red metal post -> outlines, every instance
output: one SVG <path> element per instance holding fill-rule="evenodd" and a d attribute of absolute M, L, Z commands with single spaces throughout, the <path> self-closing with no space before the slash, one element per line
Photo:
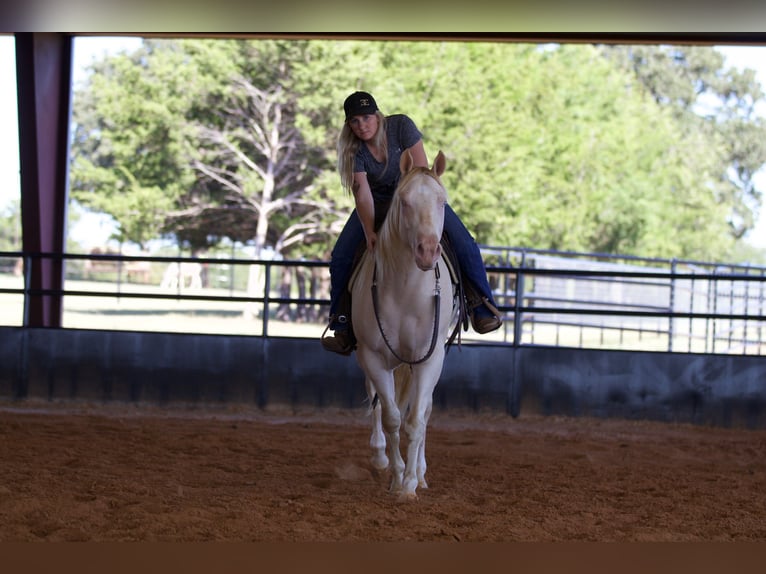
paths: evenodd
<path fill-rule="evenodd" d="M 70 108 L 72 39 L 70 35 L 59 33 L 15 33 L 20 151 L 21 211 L 23 234 L 23 249 L 26 254 L 51 253 L 53 257 L 32 257 L 27 289 L 33 290 L 61 290 L 63 286 L 63 260 L 55 255 L 64 253 L 67 192 L 68 134 Z M 62 296 L 58 294 L 47 295 L 38 294 L 28 297 L 27 327 L 60 327 L 62 316 Z"/>

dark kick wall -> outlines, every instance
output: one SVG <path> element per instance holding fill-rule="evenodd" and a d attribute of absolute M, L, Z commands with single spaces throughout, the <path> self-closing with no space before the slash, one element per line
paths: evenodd
<path fill-rule="evenodd" d="M 343 357 L 325 352 L 316 339 L 275 338 L 47 329 L 29 329 L 0 327 L 0 400 L 32 398 L 135 402 L 226 402 L 249 403 L 264 407 L 272 403 L 360 408 L 366 404 L 363 377 L 354 357 Z M 637 418 L 755 428 L 766 428 L 766 357 L 603 351 L 561 348 L 467 345 L 450 349 L 434 399 L 435 409 L 462 409 L 493 410 L 520 417 L 529 414 Z"/>

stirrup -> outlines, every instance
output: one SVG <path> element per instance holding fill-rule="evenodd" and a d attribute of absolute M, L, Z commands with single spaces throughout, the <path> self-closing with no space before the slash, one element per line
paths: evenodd
<path fill-rule="evenodd" d="M 479 305 L 483 305 L 489 309 L 494 316 L 498 318 L 502 315 L 495 305 L 491 303 L 487 297 L 482 297 L 481 301 Z"/>

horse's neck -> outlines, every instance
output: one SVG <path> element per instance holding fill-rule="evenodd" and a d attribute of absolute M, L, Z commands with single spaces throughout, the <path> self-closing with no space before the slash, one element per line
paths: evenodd
<path fill-rule="evenodd" d="M 394 281 L 411 273 L 417 269 L 409 246 L 404 243 L 398 236 L 391 234 L 383 237 L 375 251 L 375 263 L 377 276 L 378 280 Z"/>

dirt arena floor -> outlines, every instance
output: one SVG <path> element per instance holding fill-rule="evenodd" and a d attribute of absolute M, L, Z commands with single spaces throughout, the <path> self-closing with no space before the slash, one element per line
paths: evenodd
<path fill-rule="evenodd" d="M 365 411 L 271 409 L 264 411 L 248 407 L 190 407 L 36 402 L 0 403 L 0 541 L 282 541 L 766 541 L 766 431 L 714 428 L 652 422 L 531 416 L 434 412 L 429 429 L 427 448 L 429 487 L 413 502 L 401 502 L 387 492 L 388 478 L 371 470 Z"/>

